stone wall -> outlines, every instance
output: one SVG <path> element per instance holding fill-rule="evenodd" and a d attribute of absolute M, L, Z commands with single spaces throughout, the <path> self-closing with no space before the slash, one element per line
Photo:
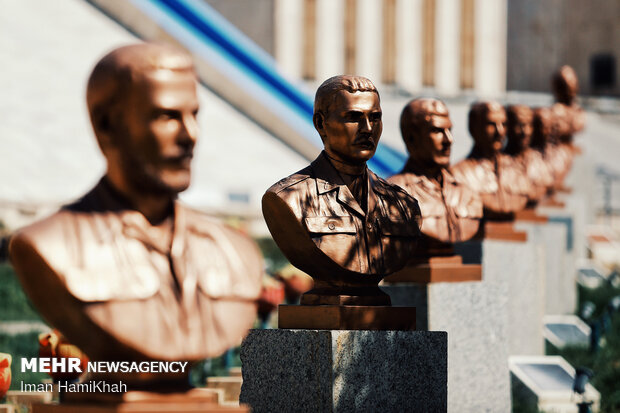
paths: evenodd
<path fill-rule="evenodd" d="M 620 15 L 620 2 L 605 0 L 508 0 L 507 81 L 507 90 L 550 91 L 550 76 L 560 65 L 569 64 L 576 70 L 579 80 L 581 92 L 586 94 L 620 95 L 620 27 L 617 20 Z M 616 86 L 608 89 L 594 90 L 590 84 L 590 60 L 593 56 L 602 53 L 612 54 L 616 61 Z"/>

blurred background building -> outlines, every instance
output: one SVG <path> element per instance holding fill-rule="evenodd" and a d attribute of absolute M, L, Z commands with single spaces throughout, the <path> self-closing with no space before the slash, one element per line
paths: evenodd
<path fill-rule="evenodd" d="M 550 105 L 550 75 L 557 67 L 568 63 L 576 69 L 583 94 L 581 103 L 590 110 L 587 129 L 580 139 L 587 144 L 587 153 L 607 175 L 597 182 L 599 207 L 618 208 L 616 190 L 605 192 L 604 181 L 613 189 L 620 147 L 618 114 L 620 110 L 617 60 L 620 55 L 620 2 L 603 0 L 330 0 L 65 0 L 59 3 L 42 0 L 2 1 L 0 20 L 0 56 L 4 63 L 0 73 L 0 105 L 3 115 L 0 136 L 3 157 L 0 165 L 0 220 L 7 231 L 28 223 L 86 192 L 103 175 L 105 166 L 90 128 L 84 97 L 86 81 L 94 63 L 110 49 L 140 39 L 171 41 L 194 54 L 201 80 L 201 138 L 195 152 L 193 186 L 182 196 L 187 203 L 212 213 L 243 220 L 253 234 L 266 235 L 260 211 L 260 199 L 266 187 L 304 166 L 320 152 L 321 143 L 311 124 L 313 92 L 326 77 L 343 73 L 366 75 L 379 86 L 384 114 L 384 135 L 372 168 L 384 176 L 400 170 L 406 156 L 397 125 L 400 112 L 407 100 L 424 94 L 446 99 L 454 122 L 453 162 L 465 157 L 471 145 L 466 123 L 467 109 L 472 100 L 490 97 L 505 103 L 522 102 L 534 105 Z"/>
<path fill-rule="evenodd" d="M 577 0 L 205 0 L 276 59 L 282 70 L 290 76 L 318 82 L 332 75 L 342 73 L 359 73 L 379 83 L 398 86 L 415 93 L 428 87 L 441 94 L 455 94 L 470 90 L 478 95 L 500 94 L 508 90 L 549 92 L 549 74 L 565 63 L 571 65 L 578 74 L 582 93 L 589 95 L 620 95 L 617 60 L 620 55 L 620 3 L 606 0 L 583 1 Z"/>

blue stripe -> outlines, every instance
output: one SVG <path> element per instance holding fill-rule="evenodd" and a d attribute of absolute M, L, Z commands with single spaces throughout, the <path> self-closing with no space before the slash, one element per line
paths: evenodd
<path fill-rule="evenodd" d="M 199 14 L 191 11 L 182 1 L 172 0 L 151 0 L 159 3 L 178 15 L 186 22 L 194 27 L 205 36 L 220 46 L 235 60 L 255 73 L 269 84 L 284 97 L 293 104 L 312 117 L 313 112 L 313 102 L 304 96 L 275 72 L 273 68 L 268 67 L 253 55 L 239 46 L 239 43 L 232 40 L 229 34 L 233 30 L 226 30 L 221 24 L 218 31 L 217 19 L 214 19 L 214 11 L 210 14 L 204 13 Z M 203 10 L 209 10 L 205 6 Z"/>
<path fill-rule="evenodd" d="M 191 45 L 193 50 L 227 74 L 238 73 L 236 82 L 244 85 L 245 90 L 282 117 L 284 121 L 296 129 L 318 148 L 321 143 L 312 123 L 313 99 L 303 88 L 294 84 L 279 73 L 274 60 L 207 4 L 201 1 L 189 0 L 130 0 L 161 24 L 165 24 L 173 36 L 187 47 Z M 369 162 L 369 167 L 380 176 L 389 176 L 399 171 L 406 160 L 405 155 L 386 145 L 380 144 L 375 155 Z"/>

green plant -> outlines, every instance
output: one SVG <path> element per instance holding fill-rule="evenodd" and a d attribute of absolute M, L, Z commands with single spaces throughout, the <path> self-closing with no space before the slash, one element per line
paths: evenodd
<path fill-rule="evenodd" d="M 21 321 L 41 321 L 40 317 L 25 294 L 12 268 L 9 264 L 4 263 L 0 265 L 0 321 L 20 320 Z"/>
<path fill-rule="evenodd" d="M 33 332 L 24 334 L 10 335 L 4 334 L 0 335 L 0 352 L 12 354 L 13 362 L 11 368 L 12 373 L 11 390 L 19 390 L 21 383 L 37 384 L 42 382 L 43 379 L 48 379 L 51 377 L 44 373 L 21 372 L 21 358 L 27 358 L 38 357 L 38 351 L 39 347 L 38 340 L 38 332 Z"/>
<path fill-rule="evenodd" d="M 563 356 L 573 367 L 583 366 L 592 369 L 594 373 L 591 383 L 601 394 L 601 413 L 620 413 L 620 313 L 611 315 L 611 323 L 601 338 L 601 345 L 598 351 L 594 352 L 587 348 L 570 346 L 559 349 L 552 346 L 548 347 L 550 354 Z M 590 289 L 579 286 L 579 309 L 587 301 L 591 302 L 597 307 L 590 319 L 599 321 L 607 310 L 607 305 L 612 298 L 620 294 L 620 289 L 607 285 L 594 289 Z"/>

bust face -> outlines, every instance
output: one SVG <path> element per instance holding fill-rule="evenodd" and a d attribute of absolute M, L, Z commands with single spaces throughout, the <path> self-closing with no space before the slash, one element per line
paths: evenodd
<path fill-rule="evenodd" d="M 330 157 L 348 164 L 362 164 L 371 159 L 375 152 L 382 132 L 382 113 L 378 95 L 373 92 L 356 92 L 352 93 L 345 90 L 340 90 L 336 94 L 328 109 L 328 113 L 324 116 L 322 128 L 318 128 L 324 142 L 325 150 Z"/>
<path fill-rule="evenodd" d="M 453 138 L 451 131 L 452 123 L 448 115 L 429 114 L 421 126 L 417 136 L 414 139 L 415 148 L 411 148 L 410 153 L 415 154 L 414 157 L 421 160 L 427 164 L 437 165 L 444 168 L 449 166 L 451 149 Z"/>
<path fill-rule="evenodd" d="M 508 138 L 518 146 L 522 150 L 529 147 L 533 130 L 532 117 L 518 110 L 515 110 L 512 116 L 508 117 L 507 127 L 506 127 Z"/>
<path fill-rule="evenodd" d="M 569 110 L 565 105 L 559 103 L 555 103 L 552 107 L 551 111 L 553 119 L 553 132 L 555 132 L 555 135 L 559 137 L 564 137 L 568 135 L 572 134 L 571 114 Z"/>
<path fill-rule="evenodd" d="M 191 174 L 190 165 L 198 133 L 196 117 L 199 105 L 196 90 L 196 81 L 194 73 L 190 71 L 156 70 L 145 74 L 142 78 L 133 83 L 122 109 L 122 118 L 123 132 L 118 143 L 121 154 L 121 167 L 125 179 L 131 188 L 150 193 L 179 193 L 189 187 Z"/>
<path fill-rule="evenodd" d="M 553 83 L 554 94 L 557 101 L 569 104 L 576 98 L 578 90 L 578 80 L 575 72 L 571 67 L 565 66 L 560 69 L 560 70 L 555 76 Z"/>
<path fill-rule="evenodd" d="M 503 107 L 497 104 L 491 103 L 493 104 L 487 104 L 487 109 L 485 113 L 481 114 L 477 120 L 474 139 L 478 145 L 495 153 L 499 153 L 502 149 L 505 136 L 506 113 Z"/>

